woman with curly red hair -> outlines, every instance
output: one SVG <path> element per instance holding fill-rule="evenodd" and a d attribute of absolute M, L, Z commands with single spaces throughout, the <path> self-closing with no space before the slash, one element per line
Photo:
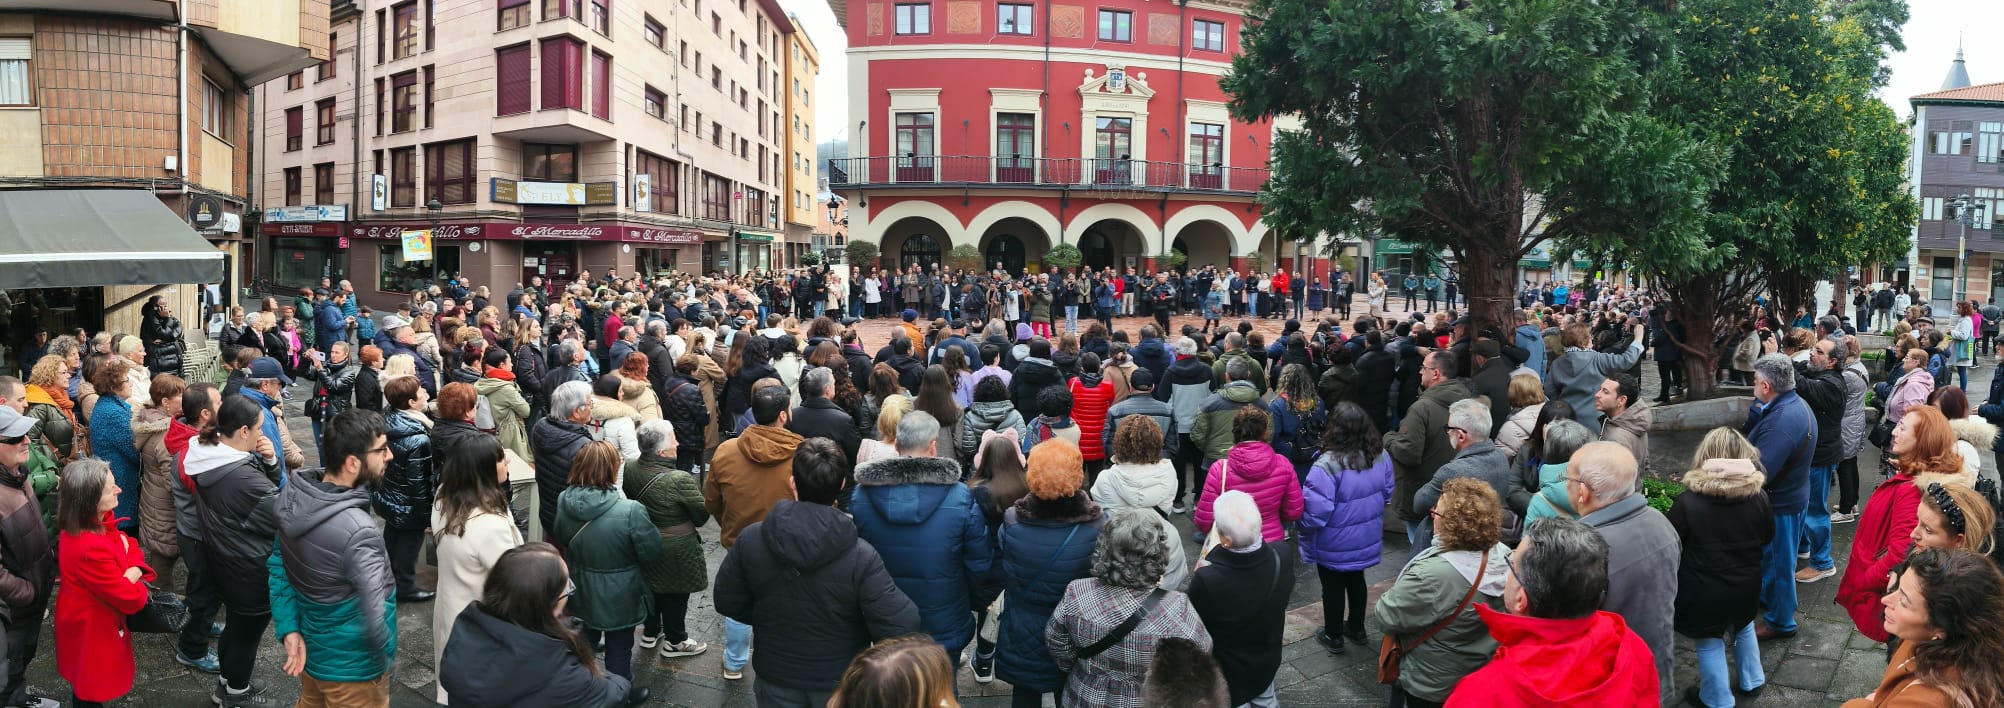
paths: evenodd
<path fill-rule="evenodd" d="M 1956 450 L 1957 437 L 1940 409 L 1933 406 L 1917 406 L 1907 410 L 1895 428 L 1889 451 L 1894 458 L 1894 473 L 1873 490 L 1858 522 L 1857 531 L 1835 600 L 1844 607 L 1861 633 L 1882 643 L 1890 637 L 1884 626 L 1884 610 L 1880 601 L 1893 569 L 1906 558 L 1917 522 L 1917 510 L 1927 485 L 1952 483 L 1973 486 L 1975 474 L 1964 472 L 1963 462 Z"/>

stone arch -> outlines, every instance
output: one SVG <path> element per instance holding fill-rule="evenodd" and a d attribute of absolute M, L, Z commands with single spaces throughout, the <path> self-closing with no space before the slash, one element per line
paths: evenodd
<path fill-rule="evenodd" d="M 1057 236 L 1065 230 L 1054 214 L 1046 208 L 1024 201 L 1012 200 L 997 203 L 986 208 L 972 218 L 962 232 L 964 237 L 955 237 L 954 245 L 969 244 L 985 249 L 985 238 L 988 231 L 1004 219 L 1013 218 L 1026 219 L 1042 229 L 1047 242 L 1046 247 L 1053 245 Z"/>
<path fill-rule="evenodd" d="M 1120 203 L 1100 203 L 1087 208 L 1075 214 L 1064 230 L 1064 242 L 1076 244 L 1087 229 L 1102 220 L 1116 220 L 1124 222 L 1140 236 L 1142 252 L 1151 254 L 1160 252 L 1160 232 L 1154 220 L 1141 210 L 1131 205 Z"/>
<path fill-rule="evenodd" d="M 885 243 L 889 229 L 899 221 L 911 217 L 922 217 L 940 226 L 950 243 L 942 243 L 942 249 L 948 249 L 963 242 L 964 223 L 945 207 L 935 202 L 922 199 L 908 199 L 894 203 L 880 211 L 873 211 L 867 216 L 870 233 L 866 236 L 852 229 L 851 236 L 877 241 L 881 250 L 888 254 L 894 244 Z"/>
<path fill-rule="evenodd" d="M 1242 257 L 1250 257 L 1264 244 L 1268 245 L 1266 239 L 1270 230 L 1269 225 L 1263 220 L 1259 220 L 1250 230 L 1237 235 L 1234 247 L 1235 256 Z"/>
<path fill-rule="evenodd" d="M 1182 251 L 1186 258 L 1186 266 L 1191 269 L 1200 269 L 1208 264 L 1221 268 L 1228 268 L 1232 257 L 1231 246 L 1234 240 L 1229 225 L 1208 219 L 1186 221 L 1170 232 L 1169 236 L 1172 247 Z"/>

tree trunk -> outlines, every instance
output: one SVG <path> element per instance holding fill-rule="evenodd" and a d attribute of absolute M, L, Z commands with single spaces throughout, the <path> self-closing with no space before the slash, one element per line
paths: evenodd
<path fill-rule="evenodd" d="M 1504 343 L 1511 341 L 1508 333 L 1515 325 L 1513 312 L 1516 308 L 1513 286 L 1515 261 L 1506 260 L 1507 253 L 1485 248 L 1481 244 L 1469 243 L 1462 249 L 1460 266 L 1461 288 L 1468 300 L 1467 316 L 1472 320 L 1466 332 L 1478 333 L 1490 328 L 1505 334 Z"/>
<path fill-rule="evenodd" d="M 1682 344 L 1683 360 L 1686 376 L 1686 401 L 1697 401 L 1717 396 L 1717 365 L 1724 353 L 1714 344 L 1719 332 L 1730 332 L 1736 325 L 1731 314 L 1721 312 L 1720 289 L 1723 285 L 1720 277 L 1709 275 L 1664 290 L 1671 295 L 1670 303 L 1677 319 L 1683 322 L 1687 338 Z"/>

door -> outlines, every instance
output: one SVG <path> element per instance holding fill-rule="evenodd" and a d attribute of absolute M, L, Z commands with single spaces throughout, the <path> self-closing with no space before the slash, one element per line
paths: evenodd
<path fill-rule="evenodd" d="M 897 182 L 934 182 L 935 143 L 934 138 L 934 113 L 901 113 L 896 116 Z"/>
<path fill-rule="evenodd" d="M 540 275 L 551 292 L 560 292 L 577 278 L 575 250 L 567 246 L 539 246 L 531 245 L 524 248 L 524 258 L 523 283 L 530 282 L 531 276 Z"/>
<path fill-rule="evenodd" d="M 1131 118 L 1098 118 L 1096 123 L 1095 146 L 1095 182 L 1101 184 L 1128 184 L 1132 182 L 1131 164 Z"/>
<path fill-rule="evenodd" d="M 1022 272 L 1026 264 L 1026 256 L 1024 244 L 1018 237 L 1008 234 L 1000 234 L 992 239 L 984 256 L 985 264 L 992 268 L 999 264 L 1004 271 L 1013 274 Z"/>
<path fill-rule="evenodd" d="M 996 181 L 1006 183 L 1028 183 L 1034 181 L 1034 115 L 1022 113 L 1002 113 L 997 115 Z"/>
<path fill-rule="evenodd" d="M 1952 304 L 1955 298 L 1954 288 L 1955 280 L 1958 276 L 1956 259 L 1947 257 L 1934 257 L 1930 277 L 1930 300 L 1937 310 L 1952 308 Z"/>

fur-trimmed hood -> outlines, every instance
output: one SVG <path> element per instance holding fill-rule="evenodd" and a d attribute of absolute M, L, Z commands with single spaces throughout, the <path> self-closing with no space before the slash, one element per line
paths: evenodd
<path fill-rule="evenodd" d="M 135 438 L 153 434 L 164 433 L 170 426 L 171 417 L 166 413 L 154 408 L 140 408 L 133 416 L 130 427 Z"/>
<path fill-rule="evenodd" d="M 890 486 L 910 484 L 931 484 L 936 485 L 957 484 L 962 480 L 959 462 L 948 458 L 899 456 L 877 460 L 855 467 L 854 478 L 858 486 Z"/>
<path fill-rule="evenodd" d="M 594 395 L 592 399 L 592 420 L 601 423 L 610 419 L 622 417 L 632 419 L 636 425 L 642 422 L 640 414 L 631 406 L 619 400 Z"/>
<path fill-rule="evenodd" d="M 1683 482 L 1687 490 L 1703 495 L 1728 499 L 1737 499 L 1749 497 L 1761 491 L 1765 482 L 1765 476 L 1754 461 L 1741 459 L 1717 459 L 1706 461 L 1700 468 L 1685 473 Z"/>
<path fill-rule="evenodd" d="M 1999 433 L 1998 427 L 1978 417 L 1972 416 L 1965 418 L 1950 420 L 1949 424 L 1957 439 L 1969 443 L 1979 451 L 1992 449 Z"/>
<path fill-rule="evenodd" d="M 1039 498 L 1034 495 L 1026 495 L 1015 504 L 1013 508 L 1019 518 L 1056 523 L 1090 523 L 1102 517 L 1102 510 L 1098 503 L 1090 499 L 1083 489 L 1068 497 L 1048 500 Z"/>
<path fill-rule="evenodd" d="M 1962 471 L 1951 473 L 1926 472 L 1913 476 L 1912 483 L 1915 487 L 1923 490 L 1930 484 L 1958 484 L 1973 487 L 1977 479 L 1977 475 L 1974 471 L 1970 471 L 1966 463 Z"/>

